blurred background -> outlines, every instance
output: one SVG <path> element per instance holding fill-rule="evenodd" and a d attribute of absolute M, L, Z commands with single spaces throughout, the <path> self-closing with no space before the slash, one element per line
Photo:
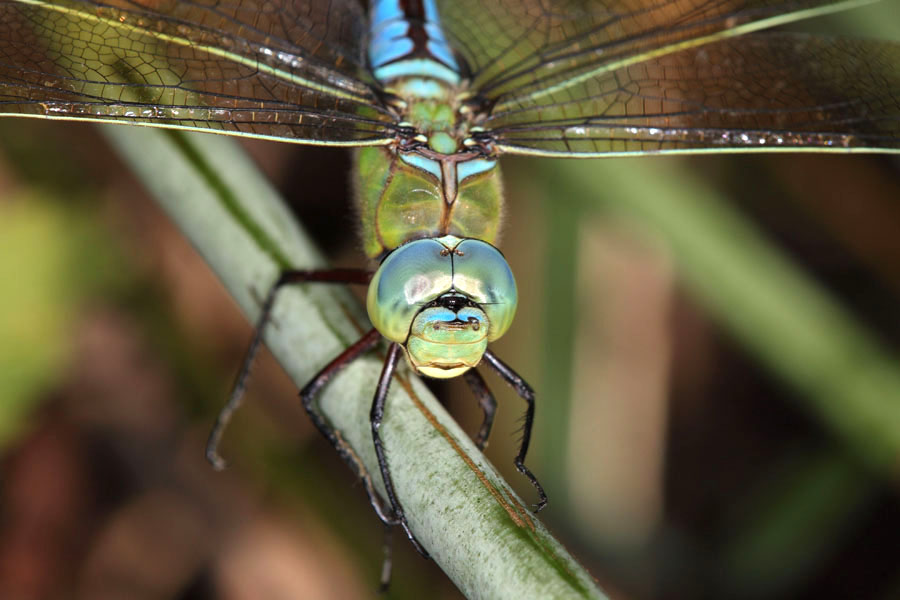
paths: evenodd
<path fill-rule="evenodd" d="M 881 156 L 761 155 L 568 162 L 518 159 L 503 163 L 508 201 L 502 247 L 517 277 L 521 298 L 517 322 L 495 348 L 538 392 L 537 435 L 528 459 L 552 500 L 542 518 L 615 599 L 748 598 L 900 598 L 900 267 L 900 160 Z M 226 435 L 223 451 L 232 463 L 225 473 L 214 473 L 202 457 L 206 435 L 228 391 L 252 331 L 216 279 L 142 189 L 94 126 L 0 118 L 0 598 L 374 598 L 381 562 L 382 530 L 359 485 L 302 413 L 295 387 L 265 353 L 256 368 L 247 403 Z M 348 186 L 349 152 L 248 141 L 243 145 L 291 203 L 305 227 L 337 266 L 363 265 Z M 397 537 L 392 598 L 459 598 L 452 582 Z M 486 455 L 527 500 L 533 492 L 513 467 L 522 403 L 489 374 L 501 408 Z M 900 40 L 896 1 L 808 26 Z M 468 432 L 475 432 L 481 415 L 464 385 L 453 382 L 433 386 Z"/>

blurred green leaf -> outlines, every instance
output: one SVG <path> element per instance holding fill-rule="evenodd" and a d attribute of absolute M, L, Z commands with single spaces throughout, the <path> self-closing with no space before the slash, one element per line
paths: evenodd
<path fill-rule="evenodd" d="M 681 278 L 687 288 L 734 337 L 767 368 L 801 393 L 806 408 L 873 469 L 887 477 L 895 477 L 897 458 L 900 454 L 900 373 L 897 358 L 886 350 L 843 308 L 799 268 L 767 242 L 764 236 L 705 184 L 672 161 L 644 160 L 640 161 L 602 161 L 602 165 L 560 160 L 545 168 L 558 169 L 554 174 L 558 196 L 619 218 L 635 219 L 658 234 L 672 251 Z"/>
<path fill-rule="evenodd" d="M 862 514 L 873 498 L 874 483 L 846 456 L 829 452 L 812 451 L 798 453 L 783 460 L 781 466 L 745 497 L 737 499 L 736 523 L 730 532 L 719 572 L 721 592 L 728 597 L 759 598 L 783 597 L 809 576 L 810 572 L 832 553 L 855 524 L 854 516 Z"/>
<path fill-rule="evenodd" d="M 0 389 L 0 446 L 4 446 L 26 426 L 28 413 L 43 399 L 42 395 L 56 384 L 72 350 L 71 341 L 75 319 L 82 303 L 91 295 L 107 289 L 124 274 L 118 267 L 115 247 L 94 221 L 90 211 L 75 210 L 50 193 L 37 192 L 5 198 L 0 206 L 0 279 L 8 289 L 0 297 Z"/>

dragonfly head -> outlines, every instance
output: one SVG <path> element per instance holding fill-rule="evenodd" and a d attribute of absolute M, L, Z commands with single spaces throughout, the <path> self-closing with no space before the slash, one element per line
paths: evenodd
<path fill-rule="evenodd" d="M 422 374 L 437 378 L 450 378 L 461 374 L 479 363 L 489 343 L 503 335 L 510 326 L 517 305 L 517 290 L 512 273 L 503 255 L 488 243 L 479 240 L 445 237 L 415 240 L 396 249 L 385 258 L 372 280 L 368 291 L 367 308 L 372 323 L 385 337 L 404 346 L 410 363 Z"/>

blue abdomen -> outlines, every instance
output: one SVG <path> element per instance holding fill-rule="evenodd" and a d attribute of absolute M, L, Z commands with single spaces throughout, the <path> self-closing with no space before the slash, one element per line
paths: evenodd
<path fill-rule="evenodd" d="M 460 60 L 454 54 L 444 34 L 434 0 L 373 0 L 370 9 L 370 37 L 368 49 L 369 62 L 375 76 L 380 81 L 385 83 L 401 77 L 425 77 L 437 79 L 451 85 L 457 85 L 461 78 Z"/>

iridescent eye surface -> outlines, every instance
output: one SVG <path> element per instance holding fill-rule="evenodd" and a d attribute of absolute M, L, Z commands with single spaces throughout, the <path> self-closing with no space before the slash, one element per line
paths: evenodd
<path fill-rule="evenodd" d="M 509 328 L 515 315 L 517 304 L 517 288 L 511 269 L 502 254 L 490 244 L 476 239 L 464 239 L 456 246 L 453 259 L 453 286 L 456 291 L 465 295 L 479 306 L 486 313 L 489 323 L 488 341 L 494 341 L 503 335 Z"/>
<path fill-rule="evenodd" d="M 452 278 L 453 266 L 448 248 L 436 239 L 424 239 L 411 242 L 398 248 L 384 260 L 370 283 L 367 296 L 367 309 L 372 324 L 383 335 L 391 341 L 404 343 L 408 337 L 413 319 L 427 304 L 452 288 Z"/>
<path fill-rule="evenodd" d="M 417 240 L 400 247 L 385 259 L 370 283 L 367 300 L 367 307 L 372 324 L 388 339 L 405 345 L 410 361 L 417 370 L 432 377 L 453 377 L 478 364 L 489 342 L 497 339 L 509 328 L 516 310 L 517 294 L 514 278 L 502 254 L 491 245 L 483 241 L 446 236 L 441 238 Z"/>

